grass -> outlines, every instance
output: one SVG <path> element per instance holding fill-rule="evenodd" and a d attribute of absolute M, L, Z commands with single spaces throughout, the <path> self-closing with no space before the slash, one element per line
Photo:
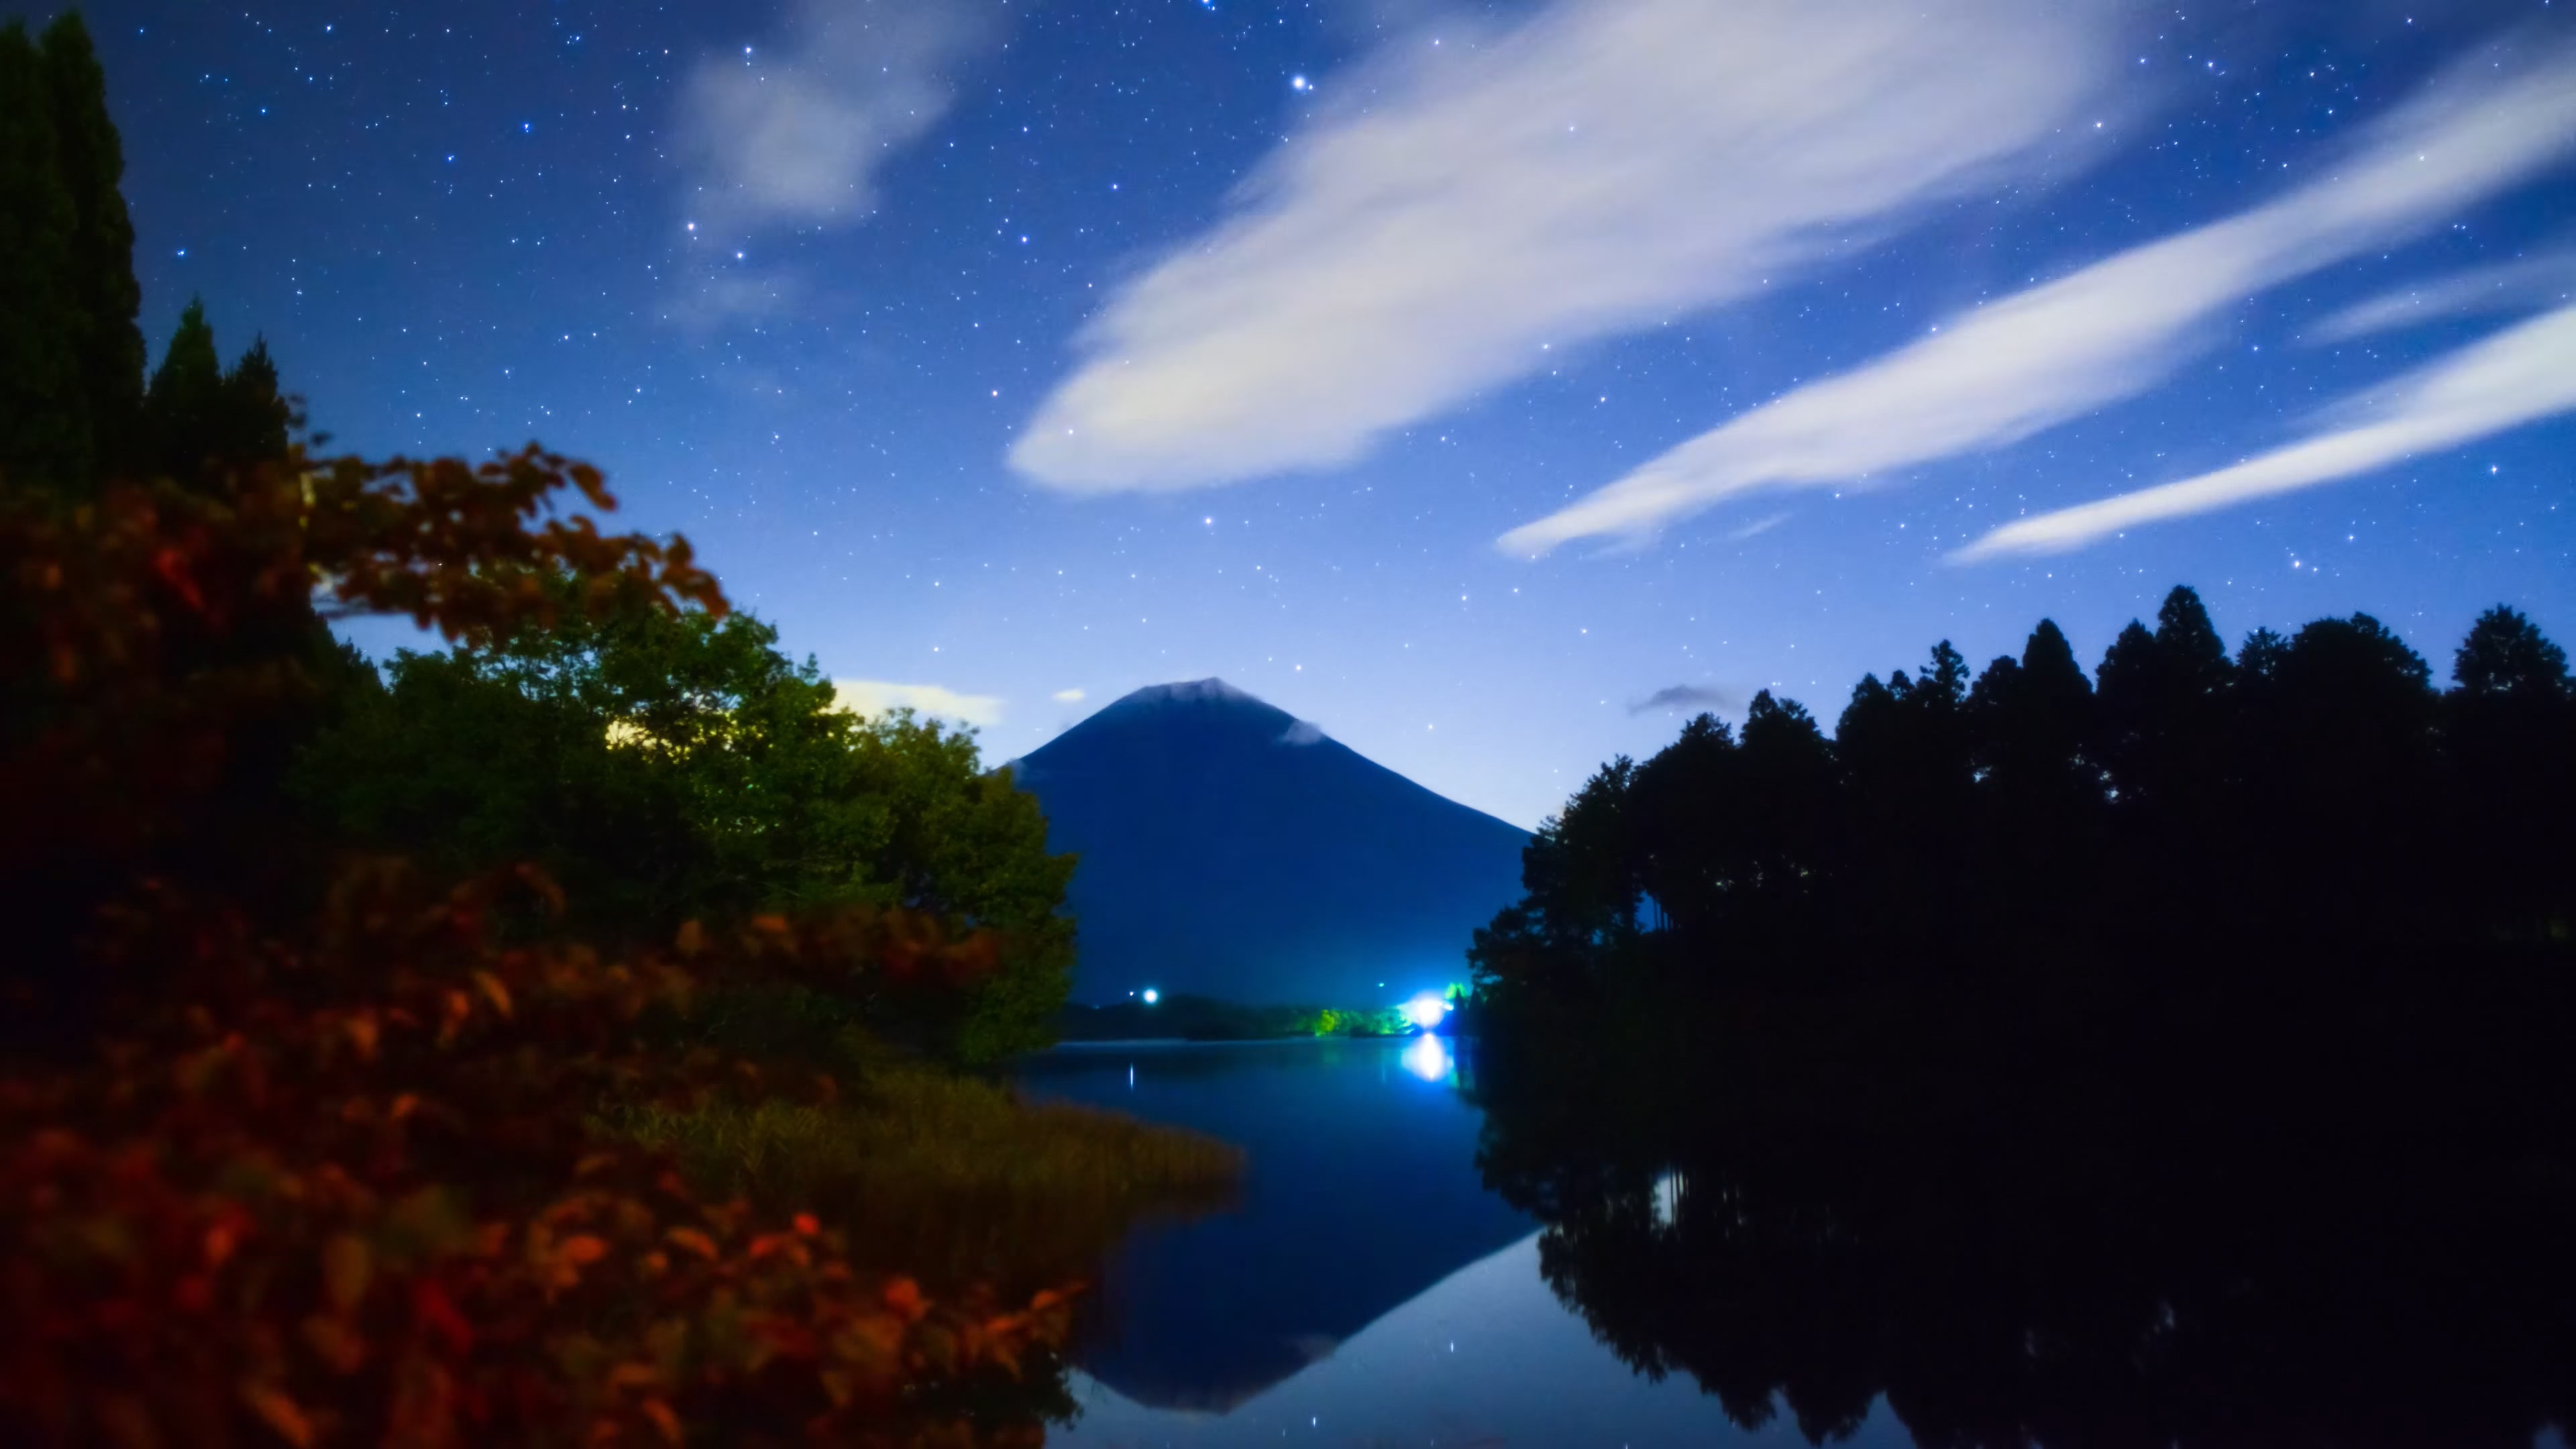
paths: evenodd
<path fill-rule="evenodd" d="M 672 1150 L 686 1174 L 705 1191 L 743 1194 L 776 1212 L 810 1210 L 850 1232 L 863 1260 L 902 1268 L 941 1286 L 983 1281 L 1013 1291 L 1086 1275 L 1130 1230 L 1143 1222 L 1213 1210 L 1231 1201 L 1243 1168 L 1240 1151 L 1209 1138 L 1089 1108 L 1026 1101 L 1005 1086 L 880 1054 L 835 1104 L 713 1101 L 688 1111 L 643 1106 L 610 1113 L 603 1125 L 617 1134 Z"/>

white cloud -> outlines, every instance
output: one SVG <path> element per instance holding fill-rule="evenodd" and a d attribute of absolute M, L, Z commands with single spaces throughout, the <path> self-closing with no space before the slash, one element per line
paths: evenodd
<path fill-rule="evenodd" d="M 1744 296 L 1884 234 L 1904 213 L 2040 165 L 2039 151 L 2103 98 L 2121 6 L 2030 0 L 1559 0 L 1522 25 L 1492 34 L 1414 29 L 1357 75 L 1327 78 L 1323 114 L 1271 157 L 1237 197 L 1231 218 L 1126 284 L 1082 333 L 1080 367 L 1041 404 L 1010 459 L 1038 482 L 1077 492 L 1183 488 L 1350 461 L 1380 437 L 1492 386 L 1543 369 L 1574 346 Z"/>
<path fill-rule="evenodd" d="M 922 0 L 795 0 L 779 40 L 707 57 L 691 71 L 682 100 L 680 136 L 691 184 L 690 213 L 699 226 L 695 244 L 713 250 L 769 225 L 854 223 L 874 208 L 874 174 L 897 150 L 935 125 L 953 100 L 953 70 L 983 45 L 991 29 L 977 8 Z"/>
<path fill-rule="evenodd" d="M 1054 701 L 1062 703 L 1078 703 L 1085 699 L 1086 693 L 1082 688 L 1070 688 L 1053 693 L 1051 697 Z"/>
<path fill-rule="evenodd" d="M 922 715 L 980 727 L 999 725 L 1003 715 L 1004 701 L 1001 697 L 965 694 L 934 684 L 911 684 L 866 680 L 834 680 L 833 685 L 838 706 L 864 717 L 873 717 L 906 707 Z"/>
<path fill-rule="evenodd" d="M 2576 410 L 2576 306 L 2552 312 L 2450 355 L 2330 415 L 2345 424 L 2243 463 L 2200 476 L 2018 521 L 1992 532 L 1953 556 L 1955 562 L 1976 562 L 2004 555 L 2064 552 L 2141 524 L 2197 514 L 2352 477 L 2413 457 L 2466 443 L 2549 416 Z"/>
<path fill-rule="evenodd" d="M 1676 448 L 1556 514 L 1505 534 L 1505 551 L 1535 555 L 1578 538 L 1615 534 L 1635 538 L 1727 498 L 1766 488 L 1833 486 L 1930 460 L 2007 444 L 2152 387 L 2209 342 L 2223 310 L 2270 286 L 2406 237 L 2530 175 L 2576 145 L 2576 53 L 2563 47 L 2518 70 L 2458 72 L 2374 129 L 2362 149 L 2325 177 L 2260 208 L 2131 251 L 1955 319 L 1920 341 L 1855 371 L 1801 388 Z"/>
<path fill-rule="evenodd" d="M 2568 302 L 2576 291 L 2576 249 L 2567 249 L 2460 273 L 2376 297 L 2328 317 L 2313 329 L 2308 340 L 2328 344 L 2451 318 L 2497 314 Z"/>

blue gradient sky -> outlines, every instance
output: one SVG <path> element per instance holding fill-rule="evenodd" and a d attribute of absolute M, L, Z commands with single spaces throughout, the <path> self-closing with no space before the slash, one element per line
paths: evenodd
<path fill-rule="evenodd" d="M 2510 90 L 2576 95 L 2569 7 L 2542 1 L 2187 5 L 1570 3 L 753 3 L 449 2 L 433 6 L 96 4 L 155 347 L 195 292 L 229 351 L 261 331 L 320 426 L 362 452 L 479 452 L 536 438 L 607 467 L 633 526 L 686 532 L 733 592 L 833 675 L 971 695 L 992 758 L 1014 757 L 1139 684 L 1219 674 L 1451 797 L 1532 825 L 1605 756 L 1657 748 L 1680 715 L 1640 703 L 1681 687 L 1731 713 L 1773 684 L 1831 719 L 1860 673 L 1910 666 L 1944 636 L 1981 662 L 2054 616 L 2089 660 L 2176 581 L 2198 585 L 2226 633 L 2367 609 L 2401 629 L 2438 668 L 2479 608 L 2510 601 L 2563 639 L 2576 633 L 2576 431 L 2553 390 L 2576 362 L 2557 337 L 2506 333 L 2576 299 L 2576 123 L 2545 105 L 2501 112 L 2488 135 L 2527 151 L 2471 193 L 2263 252 L 2251 276 L 2034 422 L 1911 449 L 1991 396 L 1911 422 L 1860 393 L 1802 393 L 2130 250 L 2214 225 L 2223 256 L 2263 229 L 2237 219 L 2302 192 Z M 2496 338 L 2537 390 L 2529 403 L 2338 482 L 1975 563 L 1952 556 L 1999 524 L 2207 473 L 2314 435 L 2412 413 L 2402 379 Z M 1637 512 L 1535 558 L 1498 542 L 1784 394 L 1826 408 L 1798 482 Z M 1852 126 L 1867 144 L 1965 159 L 1884 162 L 1815 214 Z M 1769 126 L 1762 81 L 1839 47 L 1860 57 L 1776 101 L 1804 125 Z M 2100 348 L 2081 310 L 2036 325 L 2056 347 Z M 1887 454 L 1841 478 L 1814 441 Z M 1079 454 L 1030 443 L 1033 425 L 1078 424 Z M 2114 273 L 2101 291 L 2119 305 L 2171 300 Z M 1627 105 L 1626 131 L 1593 141 L 1578 124 Z"/>

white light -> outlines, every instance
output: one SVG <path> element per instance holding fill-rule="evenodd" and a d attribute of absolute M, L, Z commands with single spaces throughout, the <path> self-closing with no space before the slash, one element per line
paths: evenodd
<path fill-rule="evenodd" d="M 1142 1001 L 1149 1006 L 1159 1002 L 1159 990 L 1152 988 L 1147 988 L 1142 993 Z"/>
<path fill-rule="evenodd" d="M 1439 997 L 1426 994 L 1416 997 L 1402 1008 L 1406 1019 L 1418 1028 L 1427 1031 L 1438 1026 L 1445 1018 L 1449 1009 L 1447 1003 Z"/>
<path fill-rule="evenodd" d="M 1421 1080 L 1436 1083 L 1444 1081 L 1449 1074 L 1451 1065 L 1448 1051 L 1440 1037 L 1426 1034 L 1411 1041 L 1401 1054 L 1402 1065 Z"/>

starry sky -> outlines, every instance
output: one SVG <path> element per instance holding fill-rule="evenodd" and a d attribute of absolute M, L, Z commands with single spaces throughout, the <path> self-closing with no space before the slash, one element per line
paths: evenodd
<path fill-rule="evenodd" d="M 1427 0 L 442 0 L 439 5 L 101 0 L 85 8 L 107 65 L 154 351 L 196 294 L 229 353 L 260 332 L 334 445 L 373 454 L 483 453 L 535 439 L 606 467 L 628 526 L 686 533 L 731 592 L 867 706 L 910 702 L 976 723 L 991 759 L 1021 755 L 1132 687 L 1219 674 L 1448 796 L 1532 826 L 1607 756 L 1655 750 L 1688 714 L 1775 687 L 1832 719 L 1861 673 L 1911 666 L 1945 636 L 1981 663 L 2053 616 L 2088 661 L 2177 581 L 2197 585 L 2226 634 L 2366 609 L 2403 631 L 2439 671 L 2477 610 L 2507 601 L 2565 641 L 2576 627 L 2576 24 L 2564 0 L 1547 0 L 1446 5 Z"/>

